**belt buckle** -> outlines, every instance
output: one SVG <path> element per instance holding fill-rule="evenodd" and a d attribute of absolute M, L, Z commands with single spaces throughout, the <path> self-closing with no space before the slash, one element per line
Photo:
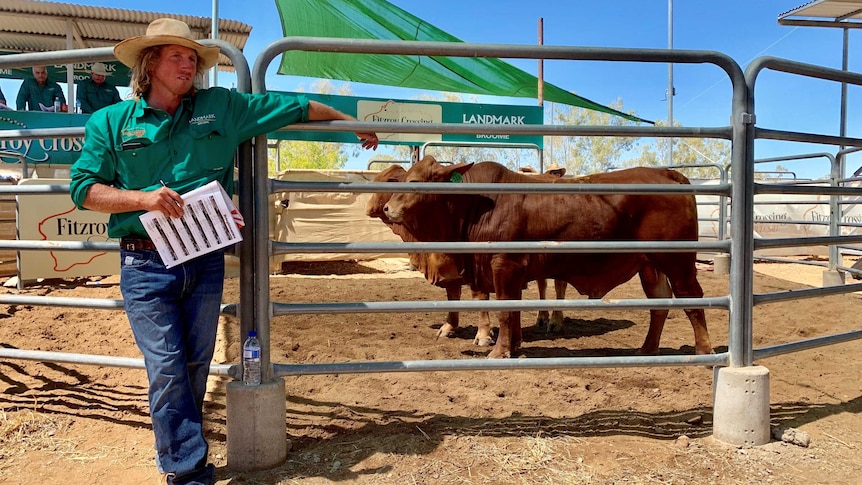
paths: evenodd
<path fill-rule="evenodd" d="M 135 251 L 137 250 L 136 246 L 137 246 L 135 242 L 129 241 L 128 241 L 124 244 L 125 250 L 131 251 Z"/>

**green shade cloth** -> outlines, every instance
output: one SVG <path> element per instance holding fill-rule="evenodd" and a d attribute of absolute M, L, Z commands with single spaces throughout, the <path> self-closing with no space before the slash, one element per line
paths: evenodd
<path fill-rule="evenodd" d="M 334 79 L 373 84 L 462 93 L 515 97 L 538 98 L 538 79 L 498 58 L 441 57 L 330 53 L 295 51 L 287 51 L 282 56 L 278 74 Z M 304 36 L 363 39 L 456 42 L 462 41 L 384 0 L 276 0 L 285 36 Z M 580 97 L 545 81 L 544 86 L 544 100 L 602 112 L 638 122 L 651 122 Z"/>

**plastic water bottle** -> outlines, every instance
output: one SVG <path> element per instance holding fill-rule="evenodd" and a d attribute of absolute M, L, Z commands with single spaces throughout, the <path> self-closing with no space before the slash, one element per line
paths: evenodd
<path fill-rule="evenodd" d="M 57 113 L 61 112 L 61 103 L 59 97 L 55 97 L 53 102 L 54 112 Z"/>
<path fill-rule="evenodd" d="M 81 105 L 80 100 L 77 100 L 76 98 L 75 107 L 75 112 L 76 114 L 80 114 L 81 112 Z"/>
<path fill-rule="evenodd" d="M 254 330 L 251 330 L 243 345 L 243 381 L 246 386 L 256 386 L 260 384 L 261 380 L 261 346 Z"/>

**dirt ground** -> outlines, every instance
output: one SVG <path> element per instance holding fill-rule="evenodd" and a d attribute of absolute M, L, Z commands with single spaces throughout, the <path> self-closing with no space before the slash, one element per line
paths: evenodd
<path fill-rule="evenodd" d="M 769 358 L 758 363 L 770 369 L 772 427 L 793 429 L 811 438 L 808 447 L 775 439 L 765 446 L 739 449 L 711 438 L 712 369 L 693 367 L 406 373 L 287 377 L 287 430 L 292 447 L 285 464 L 269 472 L 241 473 L 226 466 L 225 379 L 212 377 L 206 412 L 206 430 L 219 484 L 610 484 L 841 484 L 858 483 L 862 474 L 862 361 L 859 341 Z M 157 484 L 143 370 L 5 360 L 0 361 L 0 484 Z M 462 315 L 463 330 L 454 338 L 434 340 L 443 313 L 277 316 L 272 323 L 274 362 L 313 363 L 371 360 L 482 359 L 488 349 L 472 346 L 476 314 Z M 139 357 L 122 311 L 0 304 L 0 344 L 8 348 Z M 271 277 L 272 299 L 279 302 L 442 300 L 446 295 L 406 267 L 403 260 L 365 263 L 307 263 L 290 265 L 285 274 Z M 646 335 L 648 313 L 640 310 L 601 314 L 584 310 L 568 312 L 563 334 L 552 338 L 535 330 L 535 313 L 523 313 L 524 357 L 631 355 Z M 853 294 L 754 307 L 754 344 L 759 347 L 859 329 L 860 295 Z M 763 293 L 820 285 L 821 267 L 758 264 L 754 292 Z M 8 294 L 119 298 L 117 277 L 101 279 L 45 282 L 25 289 L 2 288 Z M 693 354 L 693 332 L 682 310 L 673 310 L 661 341 L 663 354 Z M 225 317 L 217 362 L 235 362 L 239 343 L 236 321 Z M 707 311 L 713 345 L 721 352 L 727 346 L 727 314 L 722 310 Z M 727 294 L 727 277 L 715 275 L 706 264 L 699 275 L 708 297 Z M 615 290 L 609 297 L 642 298 L 640 288 L 635 280 Z M 229 280 L 224 301 L 238 302 L 237 279 Z M 525 297 L 538 298 L 533 283 Z"/>

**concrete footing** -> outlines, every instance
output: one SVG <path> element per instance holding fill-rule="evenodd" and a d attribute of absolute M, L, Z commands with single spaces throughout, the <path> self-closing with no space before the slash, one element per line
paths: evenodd
<path fill-rule="evenodd" d="M 272 381 L 263 383 L 257 386 L 246 386 L 240 381 L 234 381 L 227 384 L 227 461 L 230 468 L 239 471 L 251 471 L 269 469 L 279 466 L 286 460 L 289 447 L 286 430 L 286 397 L 284 379 L 278 378 Z"/>
<path fill-rule="evenodd" d="M 758 446 L 770 442 L 770 402 L 769 371 L 763 366 L 750 366 L 746 367 L 715 367 L 714 384 L 714 397 L 713 437 L 721 441 L 738 446 Z"/>
<path fill-rule="evenodd" d="M 730 255 L 726 254 L 719 254 L 714 256 L 713 263 L 713 268 L 714 274 L 719 275 L 725 275 L 729 274 L 730 270 Z"/>
<path fill-rule="evenodd" d="M 828 271 L 824 271 L 822 275 L 823 287 L 836 286 L 843 286 L 845 283 L 845 273 L 842 271 Z"/>

